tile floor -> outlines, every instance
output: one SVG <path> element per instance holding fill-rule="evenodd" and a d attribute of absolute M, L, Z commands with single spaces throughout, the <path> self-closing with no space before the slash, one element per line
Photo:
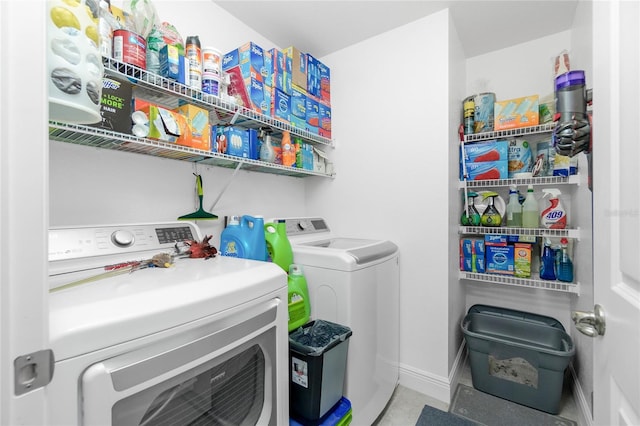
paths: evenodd
<path fill-rule="evenodd" d="M 448 405 L 440 401 L 400 385 L 396 389 L 391 399 L 386 408 L 376 421 L 373 426 L 414 426 L 424 406 L 429 405 L 444 411 L 448 411 Z M 577 408 L 568 385 L 565 385 L 561 402 L 562 408 L 559 416 L 579 422 Z M 460 378 L 460 383 L 468 386 L 472 386 L 471 372 L 468 363 L 465 362 Z"/>

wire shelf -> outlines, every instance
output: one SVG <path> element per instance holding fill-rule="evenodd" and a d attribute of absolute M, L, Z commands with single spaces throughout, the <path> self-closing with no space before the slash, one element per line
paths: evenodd
<path fill-rule="evenodd" d="M 494 227 L 471 226 L 461 226 L 458 234 L 469 234 L 492 235 L 496 234 L 501 235 L 515 235 L 541 237 L 563 237 L 575 239 L 579 239 L 580 233 L 580 229 L 557 229 L 533 228 Z"/>
<path fill-rule="evenodd" d="M 580 294 L 580 283 L 569 283 L 558 281 L 551 281 L 536 279 L 530 279 L 507 276 L 460 271 L 459 278 L 480 282 L 490 283 L 502 285 L 506 285 L 541 289 L 560 292 L 576 294 Z"/>
<path fill-rule="evenodd" d="M 290 167 L 218 153 L 196 149 L 165 142 L 143 138 L 111 131 L 101 128 L 57 122 L 49 122 L 49 138 L 52 140 L 118 151 L 149 155 L 169 159 L 186 161 L 228 168 L 234 168 L 241 164 L 242 169 L 252 171 L 298 177 L 316 176 L 325 177 L 334 177 L 334 175 L 316 172 L 312 170 L 301 169 Z"/>
<path fill-rule="evenodd" d="M 464 135 L 464 142 L 474 142 L 493 139 L 506 138 L 553 132 L 556 123 L 552 122 L 536 126 L 527 127 L 505 130 Z"/>
<path fill-rule="evenodd" d="M 249 109 L 224 100 L 216 96 L 200 91 L 129 64 L 123 63 L 110 58 L 103 57 L 103 65 L 108 72 L 118 74 L 127 78 L 136 84 L 136 88 L 147 100 L 155 102 L 170 108 L 175 108 L 181 100 L 194 104 L 211 111 L 213 124 L 233 124 L 248 128 L 258 129 L 262 127 L 268 127 L 272 129 L 274 137 L 281 138 L 284 131 L 290 132 L 291 136 L 298 136 L 310 143 L 333 147 L 333 140 L 315 134 L 305 130 L 294 127 L 289 124 Z"/>

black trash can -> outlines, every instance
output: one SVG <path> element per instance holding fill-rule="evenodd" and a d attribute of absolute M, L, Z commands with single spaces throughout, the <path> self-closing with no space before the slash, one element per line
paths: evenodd
<path fill-rule="evenodd" d="M 342 399 L 348 349 L 348 339 L 353 334 L 349 327 L 322 320 L 315 320 L 289 333 L 290 396 L 290 411 L 291 417 L 307 422 L 317 421 Z"/>

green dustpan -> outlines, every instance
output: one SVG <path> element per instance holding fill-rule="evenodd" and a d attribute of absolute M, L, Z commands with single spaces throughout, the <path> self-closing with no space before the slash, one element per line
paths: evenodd
<path fill-rule="evenodd" d="M 202 179 L 200 175 L 194 174 L 196 177 L 197 192 L 199 200 L 199 209 L 192 213 L 184 215 L 179 217 L 178 220 L 209 220 L 218 219 L 218 216 L 211 213 L 207 212 L 203 209 L 203 192 Z"/>

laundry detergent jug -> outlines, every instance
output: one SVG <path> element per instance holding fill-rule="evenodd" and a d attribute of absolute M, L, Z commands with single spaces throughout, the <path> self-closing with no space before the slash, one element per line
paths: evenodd
<path fill-rule="evenodd" d="M 264 234 L 266 242 L 268 255 L 273 263 L 275 263 L 281 267 L 285 272 L 289 272 L 289 268 L 293 261 L 293 254 L 290 242 L 287 237 L 285 220 L 276 220 L 275 223 L 266 223 L 264 226 Z"/>
<path fill-rule="evenodd" d="M 236 257 L 265 261 L 267 260 L 267 254 L 265 237 L 264 232 L 264 219 L 259 216 L 253 216 L 245 215 L 241 217 L 232 216 L 227 226 L 221 234 L 221 253 L 223 256 Z"/>

